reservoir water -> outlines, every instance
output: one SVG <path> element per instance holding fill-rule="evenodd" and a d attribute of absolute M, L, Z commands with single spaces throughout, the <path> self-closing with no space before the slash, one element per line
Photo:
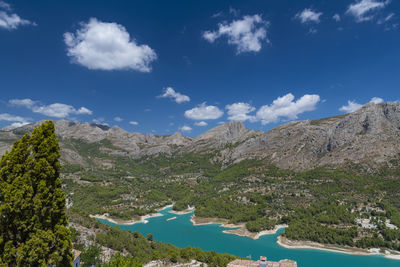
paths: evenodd
<path fill-rule="evenodd" d="M 165 216 L 149 218 L 147 223 L 138 223 L 131 225 L 119 225 L 120 228 L 126 230 L 137 231 L 145 235 L 152 233 L 155 240 L 167 243 L 170 243 L 182 248 L 187 246 L 198 247 L 208 251 L 213 250 L 217 252 L 233 254 L 242 257 L 246 257 L 251 255 L 252 259 L 258 259 L 261 255 L 266 256 L 270 260 L 278 261 L 282 259 L 289 259 L 297 261 L 299 267 L 319 267 L 323 266 L 346 267 L 362 266 L 364 267 L 381 266 L 383 267 L 400 266 L 400 260 L 396 260 L 388 259 L 380 255 L 364 256 L 351 255 L 313 249 L 287 249 L 280 246 L 276 243 L 278 237 L 285 229 L 280 229 L 277 234 L 261 236 L 258 240 L 222 233 L 222 231 L 226 229 L 217 224 L 194 226 L 190 221 L 192 213 L 181 215 L 172 214 L 168 212 L 171 208 L 167 208 L 159 212 Z M 97 219 L 103 223 L 114 226 L 114 224 L 106 220 Z M 175 216 L 177 219 L 166 220 Z"/>

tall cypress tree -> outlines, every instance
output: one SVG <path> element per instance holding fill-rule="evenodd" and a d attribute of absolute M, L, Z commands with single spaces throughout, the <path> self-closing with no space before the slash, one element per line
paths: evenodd
<path fill-rule="evenodd" d="M 61 188 L 59 156 L 60 152 L 58 141 L 55 136 L 54 125 L 50 120 L 35 128 L 31 135 L 25 134 L 22 139 L 14 144 L 12 150 L 4 155 L 0 162 L 0 265 L 15 266 L 46 266 L 50 265 L 61 266 L 72 266 L 72 257 L 70 235 L 67 218 L 65 212 L 65 195 Z"/>

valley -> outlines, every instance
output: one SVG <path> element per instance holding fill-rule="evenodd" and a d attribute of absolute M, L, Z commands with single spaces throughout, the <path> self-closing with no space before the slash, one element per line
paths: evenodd
<path fill-rule="evenodd" d="M 143 135 L 138 133 L 129 133 L 119 128 L 92 124 L 63 121 L 55 121 L 56 133 L 60 141 L 61 151 L 63 189 L 66 193 L 69 213 L 85 217 L 108 214 L 105 218 L 112 219 L 119 224 L 142 220 L 144 215 L 153 214 L 166 205 L 173 205 L 173 210 L 179 212 L 195 206 L 195 218 L 212 218 L 241 227 L 241 234 L 254 237 L 260 232 L 273 230 L 277 225 L 288 225 L 283 236 L 288 240 L 313 242 L 329 246 L 364 249 L 378 248 L 383 252 L 397 254 L 400 248 L 400 105 L 396 103 L 367 104 L 356 112 L 341 116 L 312 121 L 291 122 L 264 133 L 247 129 L 238 121 L 216 127 L 195 138 L 185 137 L 178 133 L 168 136 Z M 0 147 L 3 152 L 24 133 L 31 131 L 37 124 L 33 124 L 14 129 L 3 129 L 0 133 Z"/>

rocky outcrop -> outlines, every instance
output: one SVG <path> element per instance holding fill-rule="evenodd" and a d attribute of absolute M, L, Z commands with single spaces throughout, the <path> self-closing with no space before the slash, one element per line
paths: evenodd
<path fill-rule="evenodd" d="M 237 161 L 252 157 L 267 158 L 278 167 L 304 170 L 318 166 L 335 165 L 341 165 L 347 162 L 362 163 L 375 167 L 399 155 L 400 151 L 400 103 L 393 103 L 375 104 L 371 103 L 352 113 L 340 116 L 312 121 L 293 122 L 283 125 L 256 137 L 250 139 L 240 145 L 229 156 Z"/>
<path fill-rule="evenodd" d="M 232 122 L 213 128 L 195 138 L 185 137 L 178 132 L 171 135 L 163 136 L 127 132 L 120 128 L 95 124 L 72 122 L 63 120 L 55 122 L 56 133 L 60 140 L 63 158 L 64 162 L 86 165 L 88 160 L 75 149 L 67 144 L 69 139 L 78 139 L 87 143 L 98 143 L 104 140 L 109 140 L 113 147 L 103 147 L 102 151 L 112 155 L 126 156 L 131 158 L 154 157 L 163 154 L 170 156 L 175 154 L 198 153 L 212 153 L 216 155 L 212 160 L 222 162 L 224 166 L 247 159 L 265 159 L 282 168 L 288 168 L 298 170 L 303 170 L 326 165 L 338 166 L 351 162 L 361 164 L 373 169 L 400 156 L 400 103 L 389 103 L 375 104 L 371 103 L 352 113 L 313 121 L 298 121 L 285 124 L 266 132 L 246 129 L 242 122 Z M 41 122 L 37 122 L 16 129 L 0 131 L 0 153 L 2 154 L 25 132 L 29 132 Z"/>

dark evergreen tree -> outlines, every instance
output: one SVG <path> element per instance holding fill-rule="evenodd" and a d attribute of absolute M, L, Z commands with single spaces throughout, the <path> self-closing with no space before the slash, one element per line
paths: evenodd
<path fill-rule="evenodd" d="M 54 125 L 50 120 L 35 128 L 31 135 L 25 134 L 21 140 L 15 142 L 11 151 L 5 154 L 0 161 L 0 265 L 15 266 L 46 266 L 50 265 L 61 266 L 72 266 L 72 257 L 70 235 L 67 218 L 65 212 L 65 195 L 61 188 L 59 156 L 60 152 L 58 141 L 55 136 Z"/>

